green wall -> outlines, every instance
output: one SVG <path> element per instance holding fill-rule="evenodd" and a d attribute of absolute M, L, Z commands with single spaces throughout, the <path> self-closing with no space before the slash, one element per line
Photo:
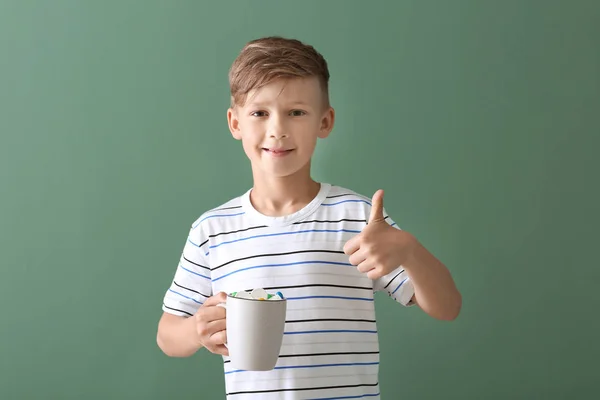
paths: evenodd
<path fill-rule="evenodd" d="M 154 343 L 162 297 L 173 275 L 190 225 L 203 211 L 245 191 L 251 184 L 249 166 L 238 142 L 232 139 L 226 127 L 227 69 L 245 42 L 262 35 L 294 36 L 315 45 L 330 61 L 332 98 L 338 122 L 331 137 L 321 142 L 313 164 L 316 179 L 350 187 L 369 196 L 379 188 L 386 189 L 386 208 L 403 228 L 416 234 L 452 271 L 465 300 L 461 316 L 452 324 L 433 320 L 416 308 L 404 309 L 384 295 L 377 299 L 382 352 L 381 380 L 383 399 L 588 399 L 600 397 L 600 353 L 598 233 L 600 116 L 600 3 L 596 1 L 278 1 L 0 0 L 0 305 L 0 399 L 222 399 L 224 394 L 221 358 L 203 352 L 188 359 L 169 359 Z"/>

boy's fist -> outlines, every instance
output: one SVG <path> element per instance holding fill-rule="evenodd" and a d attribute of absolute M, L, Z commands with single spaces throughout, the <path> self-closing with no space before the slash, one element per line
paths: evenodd
<path fill-rule="evenodd" d="M 367 226 L 357 235 L 348 241 L 343 248 L 345 254 L 349 255 L 349 262 L 357 267 L 360 272 L 367 274 L 368 278 L 375 280 L 389 273 L 405 263 L 412 250 L 412 244 L 411 235 L 392 226 L 384 219 L 383 190 L 377 190 L 372 199 L 372 206 Z"/>
<path fill-rule="evenodd" d="M 198 310 L 194 316 L 197 335 L 201 345 L 212 353 L 228 356 L 228 350 L 224 343 L 226 343 L 226 312 L 225 308 L 217 306 L 217 304 L 226 302 L 226 296 L 225 292 L 221 292 L 208 298 Z"/>

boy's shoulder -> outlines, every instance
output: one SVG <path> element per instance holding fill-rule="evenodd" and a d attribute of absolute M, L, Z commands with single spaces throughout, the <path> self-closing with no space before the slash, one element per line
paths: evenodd
<path fill-rule="evenodd" d="M 341 201 L 349 200 L 363 202 L 371 206 L 371 199 L 368 197 L 358 192 L 343 186 L 331 185 L 327 199 L 333 202 L 335 198 Z"/>
<path fill-rule="evenodd" d="M 212 231 L 223 225 L 231 225 L 232 220 L 242 219 L 246 212 L 244 208 L 244 201 L 251 190 L 247 190 L 239 195 L 229 199 L 202 213 L 192 224 L 192 229 L 202 231 Z M 351 207 L 355 209 L 362 208 L 367 214 L 371 206 L 371 198 L 359 192 L 344 186 L 326 183 L 322 183 L 326 189 L 321 200 L 321 206 L 325 207 L 336 206 L 340 208 Z"/>
<path fill-rule="evenodd" d="M 192 227 L 194 231 L 197 227 L 203 228 L 209 221 L 214 220 L 216 221 L 226 217 L 233 217 L 244 214 L 242 201 L 244 194 L 241 194 L 222 203 L 212 208 L 205 211 L 193 222 Z"/>

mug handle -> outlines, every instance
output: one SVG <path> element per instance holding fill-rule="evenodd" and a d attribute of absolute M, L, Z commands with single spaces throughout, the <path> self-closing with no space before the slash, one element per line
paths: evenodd
<path fill-rule="evenodd" d="M 227 309 L 227 307 L 226 303 L 219 303 L 215 306 L 223 307 L 221 308 Z M 227 343 L 223 343 L 226 348 L 228 348 L 228 347 Z"/>

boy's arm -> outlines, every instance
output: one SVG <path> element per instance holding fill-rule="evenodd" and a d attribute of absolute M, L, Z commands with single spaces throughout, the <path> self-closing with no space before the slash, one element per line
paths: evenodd
<path fill-rule="evenodd" d="M 157 343 L 160 349 L 167 355 L 171 357 L 187 357 L 193 355 L 203 346 L 194 340 L 197 336 L 193 317 L 183 317 L 163 312 L 162 316 L 159 322 L 157 336 Z"/>
<path fill-rule="evenodd" d="M 216 305 L 226 302 L 226 293 L 220 292 L 206 300 L 193 316 L 186 317 L 164 312 L 159 322 L 157 337 L 157 343 L 160 349 L 167 355 L 173 357 L 188 357 L 194 354 L 200 349 L 204 347 L 212 353 L 224 355 L 228 355 L 228 350 L 225 346 L 226 338 L 226 316 L 225 309 Z"/>
<path fill-rule="evenodd" d="M 428 315 L 441 320 L 454 320 L 459 314 L 462 304 L 462 298 L 446 266 L 434 256 L 411 234 L 400 229 L 384 210 L 383 203 L 383 192 L 379 191 L 374 195 L 367 227 L 356 237 L 345 244 L 344 251 L 351 255 L 350 262 L 358 267 L 359 271 L 364 272 L 373 277 L 375 290 L 385 289 L 397 302 L 407 306 L 418 304 Z"/>
<path fill-rule="evenodd" d="M 206 255 L 207 237 L 199 223 L 195 223 L 190 229 L 180 259 L 170 286 L 165 293 L 163 301 L 163 313 L 158 324 L 157 339 L 158 346 L 165 354 L 175 357 L 186 357 L 192 355 L 202 347 L 200 337 L 204 335 L 203 331 L 206 324 L 206 309 L 200 306 L 205 305 L 211 305 L 213 301 L 210 268 Z M 212 318 L 215 311 L 213 309 L 208 316 Z"/>
<path fill-rule="evenodd" d="M 435 318 L 442 320 L 454 320 L 458 315 L 462 306 L 462 297 L 456 286 L 450 273 L 443 263 L 432 254 L 412 235 L 404 231 L 398 230 L 399 240 L 408 244 L 411 250 L 407 259 L 403 266 L 413 285 L 415 293 L 413 299 L 426 313 Z"/>

